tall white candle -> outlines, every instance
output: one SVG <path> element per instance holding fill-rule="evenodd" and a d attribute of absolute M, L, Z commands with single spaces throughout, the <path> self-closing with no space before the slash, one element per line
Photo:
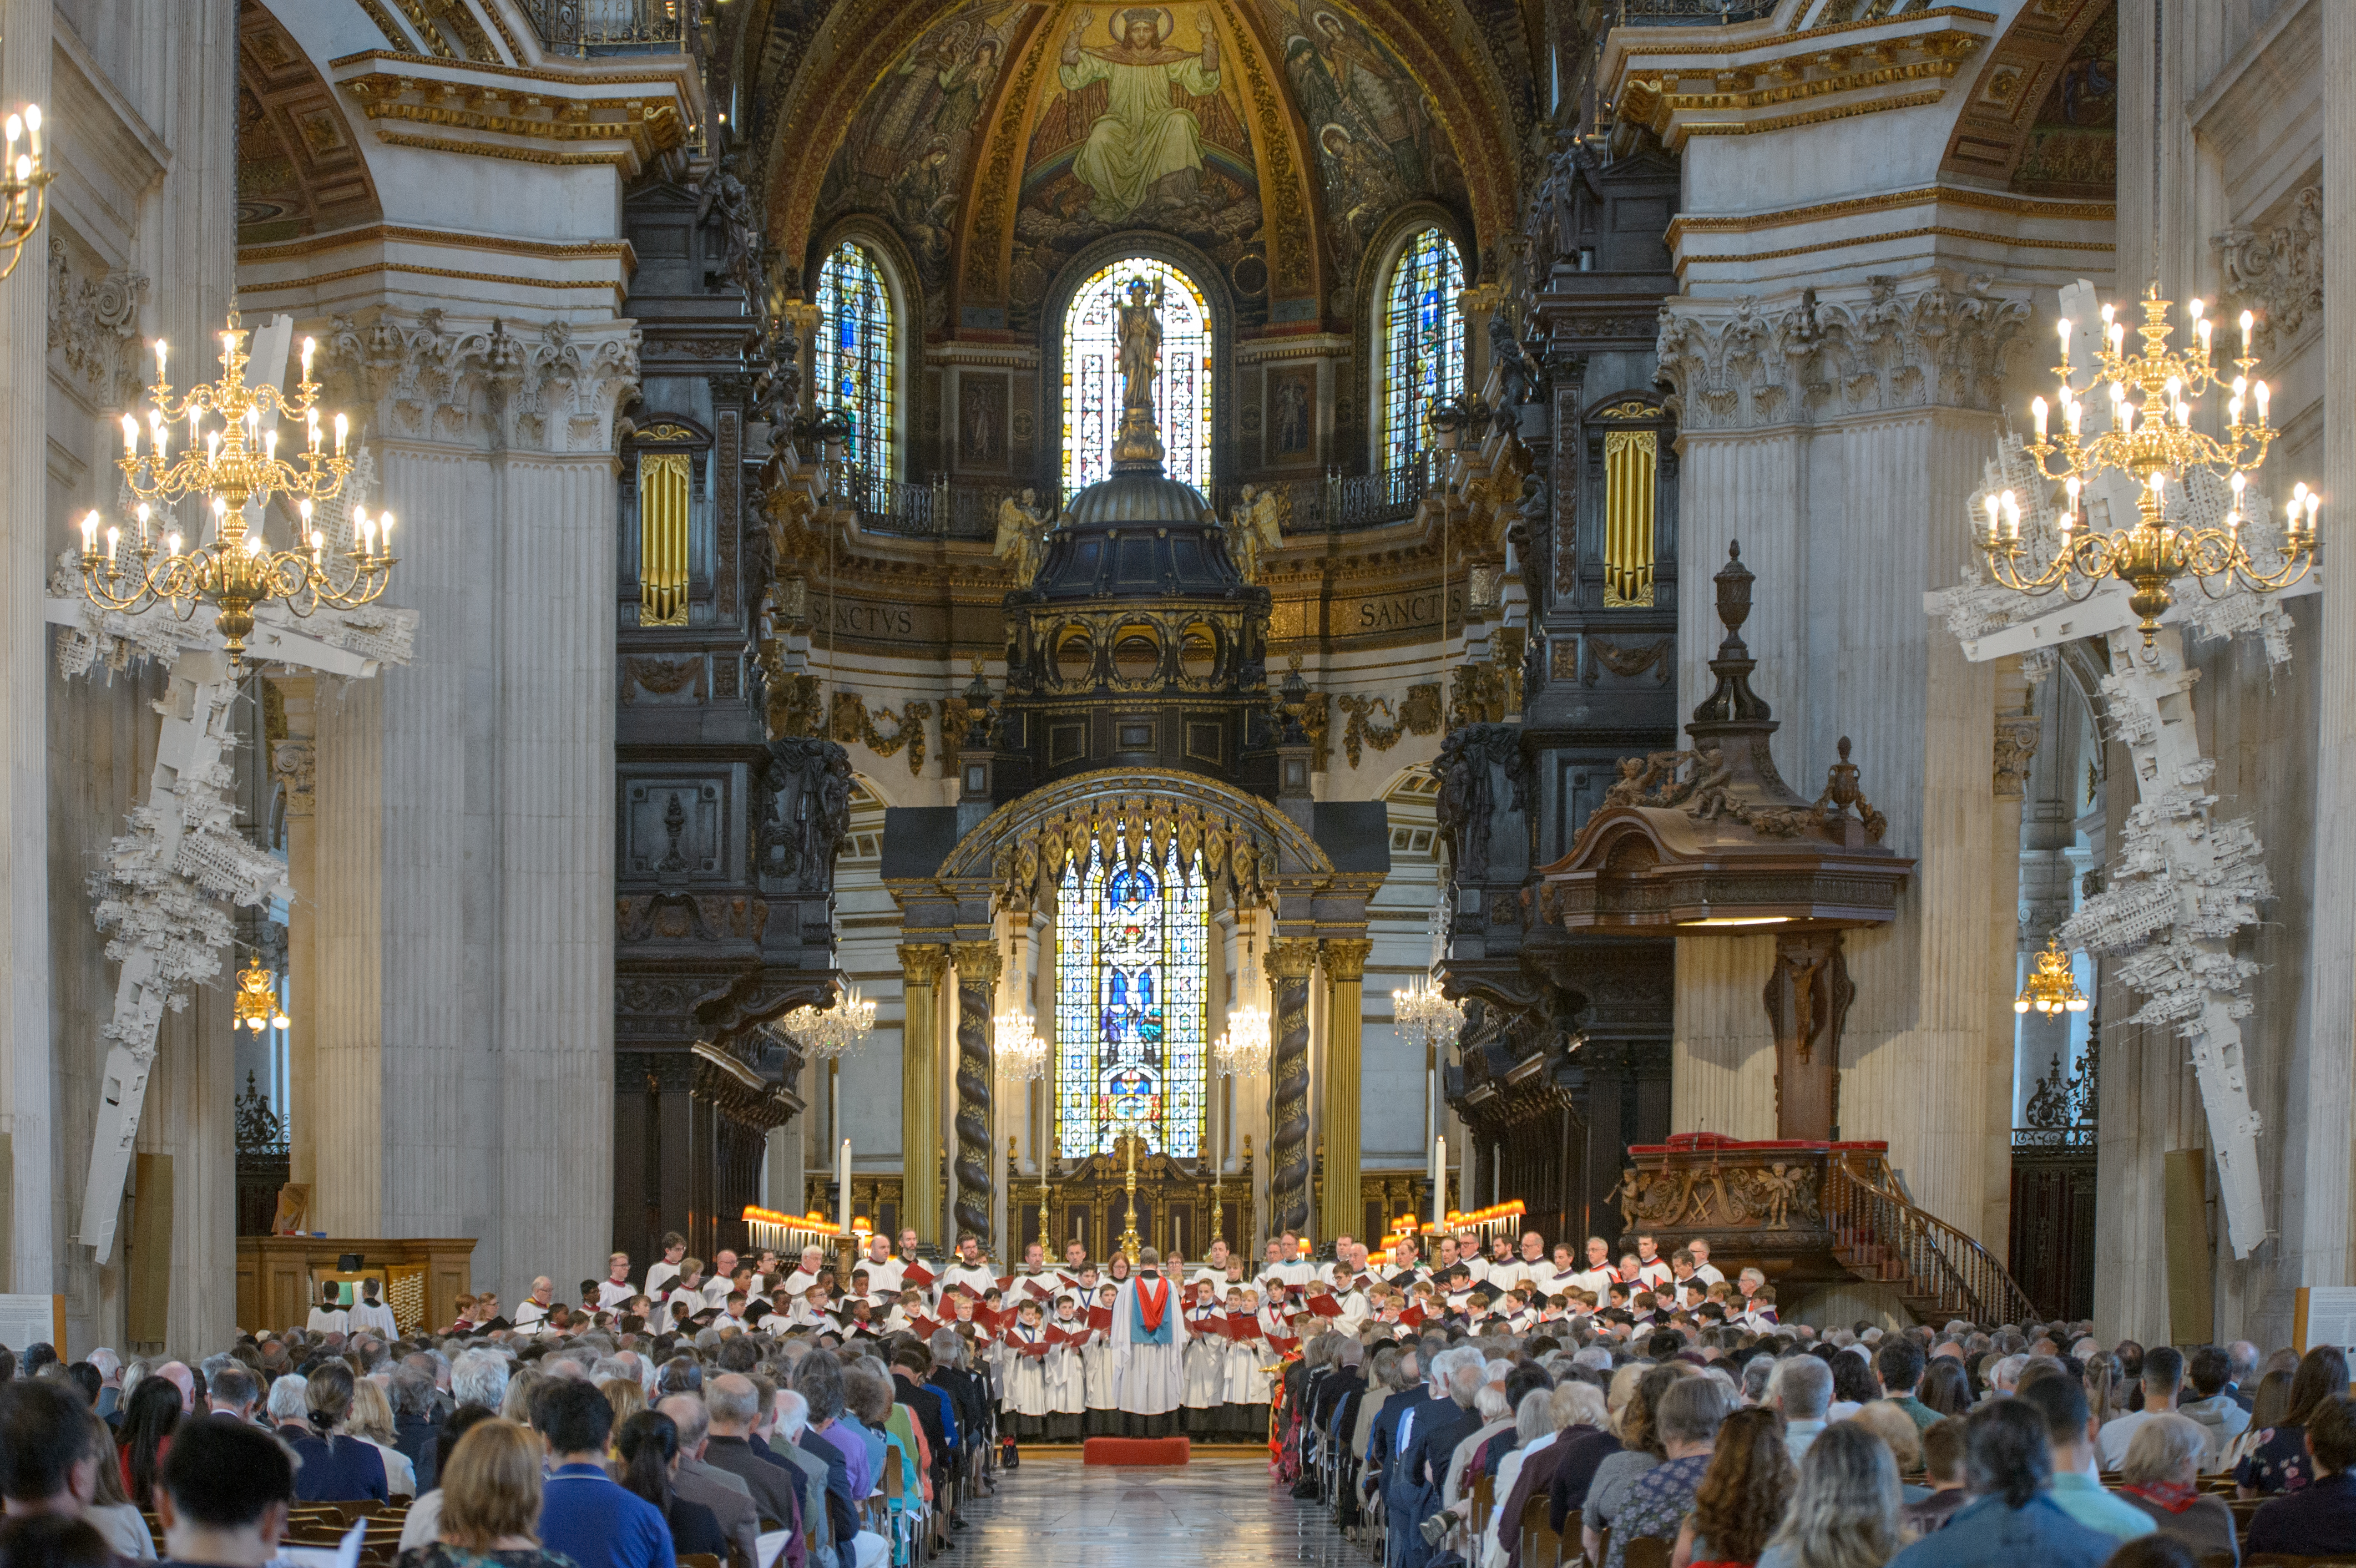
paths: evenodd
<path fill-rule="evenodd" d="M 1446 1146 L 1444 1135 L 1434 1139 L 1432 1187 L 1432 1223 L 1436 1229 L 1445 1223 L 1446 1172 Z"/>
<path fill-rule="evenodd" d="M 839 1232 L 845 1233 L 850 1232 L 852 1215 L 851 1205 L 851 1164 L 852 1155 L 851 1139 L 843 1138 L 840 1147 L 838 1178 L 839 1203 Z"/>

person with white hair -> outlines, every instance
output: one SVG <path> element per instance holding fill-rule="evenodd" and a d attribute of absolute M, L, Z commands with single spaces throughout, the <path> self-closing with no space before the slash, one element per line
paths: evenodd
<path fill-rule="evenodd" d="M 279 1435 L 289 1442 L 312 1435 L 308 1423 L 307 1380 L 297 1373 L 280 1376 L 271 1385 L 265 1407 L 273 1427 L 279 1429 Z"/>
<path fill-rule="evenodd" d="M 1833 1388 L 1832 1370 L 1823 1361 L 1812 1356 L 1793 1356 L 1777 1363 L 1769 1386 L 1769 1403 L 1782 1411 L 1785 1419 L 1785 1442 L 1795 1464 L 1804 1459 L 1807 1449 L 1826 1428 Z"/>
<path fill-rule="evenodd" d="M 504 1403 L 510 1374 L 508 1358 L 498 1350 L 472 1349 L 462 1352 L 452 1364 L 451 1391 L 456 1404 L 474 1404 L 497 1412 Z"/>

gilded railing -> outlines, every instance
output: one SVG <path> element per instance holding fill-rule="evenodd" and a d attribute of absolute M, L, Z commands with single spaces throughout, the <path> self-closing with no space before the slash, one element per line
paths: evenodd
<path fill-rule="evenodd" d="M 1827 1164 L 1824 1187 L 1826 1217 L 1840 1249 L 1871 1248 L 1903 1271 L 1903 1278 L 1890 1280 L 1915 1303 L 1930 1302 L 1943 1314 L 1983 1324 L 2029 1322 L 2038 1316 L 2034 1307 L 2000 1262 L 1973 1237 L 1914 1206 L 1896 1188 L 1885 1158 L 1879 1155 L 1844 1150 Z"/>

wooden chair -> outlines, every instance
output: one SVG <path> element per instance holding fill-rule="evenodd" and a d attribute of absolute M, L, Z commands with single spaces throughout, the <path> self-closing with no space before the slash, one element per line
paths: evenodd
<path fill-rule="evenodd" d="M 2356 1561 L 2343 1555 L 2305 1555 L 2273 1552 L 2260 1552 L 2245 1555 L 2243 1559 L 2244 1568 L 2356 1568 Z"/>
<path fill-rule="evenodd" d="M 1631 1539 L 1623 1548 L 1623 1560 L 1626 1568 L 1669 1568 L 1674 1541 L 1662 1538 L 1646 1536 Z"/>
<path fill-rule="evenodd" d="M 1488 1522 L 1495 1506 L 1494 1477 L 1484 1473 L 1476 1477 L 1472 1486 L 1470 1501 L 1470 1527 L 1472 1535 L 1477 1540 L 1485 1534 Z"/>
<path fill-rule="evenodd" d="M 1520 1562 L 1523 1568 L 1558 1568 L 1563 1560 L 1564 1536 L 1558 1535 L 1552 1528 L 1550 1519 L 1550 1499 L 1542 1494 L 1527 1499 L 1520 1523 Z M 1575 1544 L 1578 1539 L 1575 1512 L 1571 1517 L 1567 1539 Z"/>
<path fill-rule="evenodd" d="M 715 1554 L 678 1554 L 676 1559 L 679 1568 L 721 1568 L 721 1558 Z"/>
<path fill-rule="evenodd" d="M 1611 1541 L 1611 1528 L 1607 1525 L 1599 1534 L 1599 1541 L 1593 1562 L 1597 1568 L 1608 1561 Z"/>

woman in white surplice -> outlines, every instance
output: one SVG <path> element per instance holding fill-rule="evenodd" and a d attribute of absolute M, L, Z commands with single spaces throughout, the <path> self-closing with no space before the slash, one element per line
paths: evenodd
<path fill-rule="evenodd" d="M 1116 1307 L 1113 1328 L 1119 1380 L 1119 1399 L 1127 1435 L 1164 1437 L 1173 1431 L 1173 1413 L 1180 1407 L 1184 1394 L 1184 1349 L 1189 1339 L 1176 1286 L 1160 1275 L 1158 1251 L 1148 1247 L 1140 1253 L 1138 1275 L 1123 1284 Z"/>

